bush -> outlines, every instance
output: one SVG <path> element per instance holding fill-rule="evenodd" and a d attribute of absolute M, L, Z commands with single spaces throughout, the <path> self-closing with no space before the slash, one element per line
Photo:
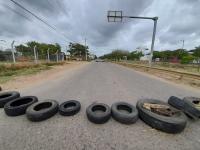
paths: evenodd
<path fill-rule="evenodd" d="M 183 64 L 187 64 L 191 63 L 194 59 L 194 56 L 190 55 L 182 57 L 181 62 Z"/>

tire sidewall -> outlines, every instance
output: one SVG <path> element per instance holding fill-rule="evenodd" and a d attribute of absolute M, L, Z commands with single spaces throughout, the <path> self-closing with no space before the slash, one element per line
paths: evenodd
<path fill-rule="evenodd" d="M 185 128 L 186 124 L 186 119 L 183 113 L 182 112 L 178 112 L 178 114 L 174 116 L 169 117 L 157 114 L 148 110 L 147 110 L 144 108 L 143 107 L 144 102 L 156 103 L 160 104 L 164 104 L 169 106 L 168 104 L 159 100 L 150 99 L 146 99 L 144 100 L 139 100 L 137 103 L 137 110 L 138 108 L 140 118 L 146 123 L 152 127 L 165 132 L 170 133 L 180 133 Z M 171 109 L 173 109 L 172 106 Z"/>
<path fill-rule="evenodd" d="M 110 119 L 111 115 L 111 110 L 109 106 L 105 104 L 101 103 L 94 103 L 89 106 L 88 107 L 86 110 L 86 113 L 89 120 L 94 123 L 98 124 L 102 124 L 106 122 Z M 105 107 L 106 111 L 102 113 L 97 115 L 93 110 L 92 112 L 92 108 L 96 106 L 101 106 Z"/>
<path fill-rule="evenodd" d="M 4 109 L 5 113 L 9 116 L 15 116 L 22 115 L 26 113 L 26 109 L 31 105 L 37 102 L 38 102 L 38 98 L 34 96 L 26 96 L 22 97 L 15 99 L 11 101 L 10 101 L 4 105 Z M 28 98 L 32 99 L 31 102 L 21 105 L 17 106 L 11 106 L 12 104 L 13 103 L 17 101 L 22 101 L 26 99 Z"/>
<path fill-rule="evenodd" d="M 59 113 L 64 116 L 71 116 L 76 114 L 80 111 L 81 107 L 81 105 L 79 101 L 73 100 L 68 100 L 70 101 L 63 102 L 63 103 L 59 105 Z M 76 105 L 70 109 L 65 108 L 64 106 L 68 104 L 72 103 Z"/>
<path fill-rule="evenodd" d="M 20 93 L 15 91 L 11 91 L 9 92 L 0 92 L 0 96 L 5 95 L 11 95 L 9 96 L 4 98 L 0 98 L 0 108 L 3 108 L 6 103 L 10 101 L 20 97 Z"/>
<path fill-rule="evenodd" d="M 138 118 L 138 110 L 132 105 L 128 103 L 124 102 L 119 102 L 112 104 L 111 108 L 112 116 L 115 120 L 121 123 L 127 124 L 131 124 L 136 122 Z M 118 106 L 122 105 L 129 107 L 132 111 L 132 112 L 128 114 L 120 112 L 117 108 Z"/>
<path fill-rule="evenodd" d="M 26 111 L 27 118 L 31 121 L 36 121 L 34 122 L 41 121 L 45 120 L 51 117 L 57 113 L 59 108 L 59 105 L 57 101 L 53 100 L 44 100 L 46 101 L 39 102 L 34 104 L 29 107 L 28 108 Z M 37 111 L 34 108 L 40 104 L 44 103 L 46 102 L 50 102 L 51 104 L 51 106 L 47 108 Z"/>

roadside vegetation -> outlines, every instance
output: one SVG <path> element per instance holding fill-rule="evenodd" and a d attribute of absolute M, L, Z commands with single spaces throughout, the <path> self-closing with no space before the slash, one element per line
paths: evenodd
<path fill-rule="evenodd" d="M 14 64 L 8 63 L 1 63 L 0 66 L 0 83 L 4 83 L 12 79 L 17 76 L 22 75 L 28 75 L 37 73 L 43 70 L 47 70 L 52 68 L 52 66 L 58 65 L 62 65 L 66 63 L 64 62 L 51 62 L 47 63 L 42 63 L 38 64 L 30 63 L 18 63 Z"/>
<path fill-rule="evenodd" d="M 22 75 L 27 75 L 34 74 L 43 70 L 51 69 L 52 67 L 56 65 L 60 65 L 64 64 L 66 59 L 69 60 L 89 60 L 91 59 L 88 46 L 80 44 L 81 43 L 70 43 L 68 46 L 68 55 L 61 51 L 61 46 L 57 43 L 53 44 L 45 43 L 41 43 L 34 41 L 30 41 L 26 43 L 18 45 L 15 46 L 14 56 L 15 56 L 16 63 L 13 63 L 13 58 L 11 49 L 0 50 L 0 83 L 4 83 L 12 79 L 17 76 Z"/>
<path fill-rule="evenodd" d="M 180 70 L 190 72 L 200 73 L 200 46 L 198 46 L 191 50 L 180 49 L 174 50 L 154 51 L 153 56 L 153 64 L 151 64 L 155 67 L 162 67 L 177 70 L 177 69 Z M 112 61 L 127 61 L 133 63 L 144 65 L 148 65 L 148 60 L 142 60 L 140 59 L 144 56 L 144 52 L 135 50 L 135 51 L 130 52 L 125 50 L 115 50 L 110 53 L 104 55 L 100 57 L 102 59 L 106 59 Z M 147 52 L 146 56 L 150 55 Z"/>

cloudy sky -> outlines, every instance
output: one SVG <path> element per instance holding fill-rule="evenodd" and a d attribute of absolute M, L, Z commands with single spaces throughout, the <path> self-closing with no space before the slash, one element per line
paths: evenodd
<path fill-rule="evenodd" d="M 12 40 L 16 40 L 16 44 L 25 43 L 28 41 L 33 40 L 40 42 L 57 43 L 61 44 L 64 52 L 66 46 L 70 41 L 84 43 L 84 39 L 86 38 L 91 52 L 99 56 L 109 52 L 113 49 L 125 49 L 131 51 L 138 47 L 145 47 L 150 48 L 151 42 L 153 24 L 153 20 L 134 20 L 124 19 L 122 23 L 108 23 L 106 18 L 108 10 L 122 10 L 124 15 L 154 17 L 159 16 L 155 45 L 155 50 L 172 49 L 176 49 L 182 46 L 181 40 L 185 40 L 185 48 L 191 49 L 200 44 L 200 15 L 199 11 L 200 5 L 200 0 L 118 0 L 14 0 L 16 1 L 32 12 L 36 14 L 56 29 L 56 32 L 14 4 L 9 0 L 0 0 L 0 40 L 5 40 L 5 42 L 0 41 L 0 47 L 8 48 Z"/>

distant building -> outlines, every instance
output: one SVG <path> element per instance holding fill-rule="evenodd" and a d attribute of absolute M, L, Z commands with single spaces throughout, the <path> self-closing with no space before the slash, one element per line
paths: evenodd
<path fill-rule="evenodd" d="M 150 55 L 147 55 L 140 57 L 140 61 L 149 61 L 151 57 Z"/>

